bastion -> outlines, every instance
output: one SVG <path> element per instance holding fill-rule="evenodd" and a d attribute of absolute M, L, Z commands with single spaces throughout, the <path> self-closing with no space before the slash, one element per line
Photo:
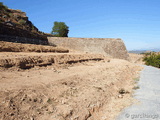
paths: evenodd
<path fill-rule="evenodd" d="M 115 39 L 111 38 L 79 38 L 61 37 L 48 37 L 48 42 L 50 45 L 64 47 L 70 49 L 76 50 L 76 51 L 92 53 L 102 54 L 106 56 L 108 56 L 114 58 L 123 59 L 128 60 L 129 58 L 128 53 L 126 49 L 126 47 L 123 41 L 119 38 Z"/>

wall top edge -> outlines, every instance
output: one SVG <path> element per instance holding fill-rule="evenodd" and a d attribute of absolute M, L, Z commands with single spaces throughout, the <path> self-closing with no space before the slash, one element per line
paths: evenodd
<path fill-rule="evenodd" d="M 46 38 L 50 38 L 54 39 L 52 38 L 59 39 L 84 39 L 88 40 L 86 39 L 91 40 L 92 39 L 92 40 L 96 39 L 94 40 L 123 40 L 121 38 L 88 38 L 74 37 L 48 37 Z"/>

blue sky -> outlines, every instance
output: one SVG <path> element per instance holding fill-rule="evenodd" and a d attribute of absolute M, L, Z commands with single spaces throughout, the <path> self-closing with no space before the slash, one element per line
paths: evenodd
<path fill-rule="evenodd" d="M 107 38 L 122 38 L 125 43 L 128 50 L 143 49 L 147 49 L 160 48 L 160 0 L 23 0 L 0 0 L 2 2 L 10 8 L 15 9 L 19 9 L 27 13 L 28 17 L 39 30 L 47 33 L 51 32 L 53 26 L 53 22 L 56 21 L 65 22 L 69 27 L 69 37 L 84 37 Z"/>

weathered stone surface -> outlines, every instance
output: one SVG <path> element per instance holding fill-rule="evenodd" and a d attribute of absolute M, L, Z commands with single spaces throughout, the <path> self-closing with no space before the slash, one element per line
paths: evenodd
<path fill-rule="evenodd" d="M 25 43 L 34 44 L 47 45 L 48 43 L 48 41 L 47 40 L 39 39 L 35 39 L 23 37 L 17 36 L 4 35 L 0 34 L 0 41 L 12 42 L 19 43 Z"/>
<path fill-rule="evenodd" d="M 66 47 L 66 48 L 73 49 L 78 51 L 94 53 L 102 54 L 106 56 L 110 56 L 114 58 L 123 59 L 128 60 L 128 53 L 125 46 L 124 42 L 120 39 L 104 38 L 79 38 L 55 37 L 48 37 L 48 41 L 50 45 Z"/>

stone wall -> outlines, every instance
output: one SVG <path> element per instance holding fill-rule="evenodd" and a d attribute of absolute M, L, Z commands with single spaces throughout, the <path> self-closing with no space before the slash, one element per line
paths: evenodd
<path fill-rule="evenodd" d="M 22 29 L 24 28 L 17 27 L 17 25 L 15 26 L 11 24 L 7 25 L 3 23 L 0 23 L 0 35 L 15 36 L 26 38 L 35 39 L 47 41 L 47 37 L 48 35 L 43 34 L 45 33 L 39 32 L 33 32 L 30 30 Z"/>
<path fill-rule="evenodd" d="M 1 35 L 0 33 L 0 41 L 14 42 L 20 43 L 24 43 L 35 44 L 48 45 L 48 41 L 46 40 L 34 39 L 23 37 L 13 36 L 5 35 Z"/>
<path fill-rule="evenodd" d="M 95 53 L 102 54 L 106 56 L 110 56 L 114 58 L 123 59 L 128 60 L 129 58 L 128 53 L 125 46 L 123 41 L 121 39 L 103 38 L 76 38 L 58 37 L 48 37 L 48 41 L 50 45 L 65 47 L 70 49 L 74 49 L 75 50 L 84 52 Z"/>

